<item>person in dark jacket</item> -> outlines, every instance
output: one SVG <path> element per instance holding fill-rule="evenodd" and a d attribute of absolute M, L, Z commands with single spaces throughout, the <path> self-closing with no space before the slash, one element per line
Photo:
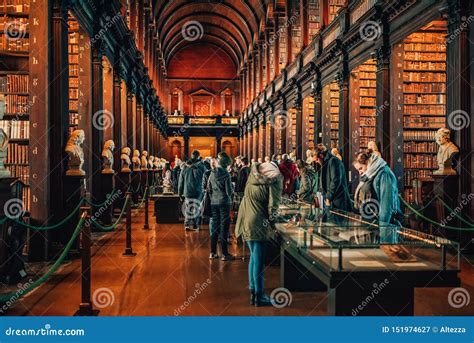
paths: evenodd
<path fill-rule="evenodd" d="M 180 174 L 178 188 L 178 195 L 185 198 L 184 203 L 183 210 L 185 217 L 185 222 L 184 224 L 186 232 L 190 230 L 190 226 L 193 225 L 193 230 L 198 231 L 201 219 L 202 208 L 201 204 L 203 193 L 202 181 L 206 168 L 200 158 L 199 151 L 196 150 L 192 152 L 192 158 L 186 162 Z"/>
<path fill-rule="evenodd" d="M 316 157 L 317 157 L 321 166 L 320 176 L 321 178 L 321 185 L 325 201 L 325 206 L 345 211 L 350 211 L 352 206 L 351 206 L 349 194 L 345 168 L 341 160 L 330 153 L 325 145 L 321 144 L 318 144 L 315 150 Z"/>
<path fill-rule="evenodd" d="M 224 152 L 220 152 L 218 155 L 218 166 L 211 171 L 209 178 L 208 187 L 211 202 L 211 206 L 212 218 L 211 216 L 212 225 L 210 225 L 211 243 L 211 248 L 210 259 L 216 259 L 219 257 L 217 253 L 217 244 L 220 239 L 222 256 L 221 260 L 224 261 L 233 260 L 234 256 L 228 253 L 228 240 L 230 221 L 230 215 L 232 200 L 232 193 L 233 193 L 230 175 L 226 168 L 232 164 L 232 159 Z"/>
<path fill-rule="evenodd" d="M 299 200 L 310 203 L 314 203 L 314 197 L 317 191 L 318 181 L 318 175 L 310 165 L 306 164 L 303 160 L 300 159 L 296 161 L 300 176 L 300 187 L 296 193 Z"/>
<path fill-rule="evenodd" d="M 283 195 L 291 196 L 295 192 L 296 180 L 298 175 L 298 171 L 296 166 L 294 162 L 293 162 L 288 154 L 284 154 L 282 157 L 282 161 L 279 166 L 279 169 L 284 178 L 283 189 Z"/>
<path fill-rule="evenodd" d="M 238 172 L 235 186 L 235 190 L 233 202 L 234 210 L 237 211 L 241 203 L 247 181 L 249 176 L 250 170 L 249 162 L 247 157 L 243 157 L 242 159 L 241 157 L 241 166 Z"/>

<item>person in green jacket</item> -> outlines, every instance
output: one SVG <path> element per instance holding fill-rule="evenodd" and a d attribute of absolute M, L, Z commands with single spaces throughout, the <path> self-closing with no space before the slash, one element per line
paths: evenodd
<path fill-rule="evenodd" d="M 242 236 L 249 246 L 250 254 L 249 269 L 248 267 L 249 277 L 250 303 L 257 306 L 266 306 L 271 305 L 271 300 L 264 292 L 264 261 L 265 247 L 268 240 L 272 225 L 277 213 L 278 208 L 281 202 L 283 185 L 283 178 L 276 164 L 270 163 L 255 164 L 251 166 L 251 170 L 245 190 L 243 199 L 240 205 L 236 226 L 236 237 Z"/>

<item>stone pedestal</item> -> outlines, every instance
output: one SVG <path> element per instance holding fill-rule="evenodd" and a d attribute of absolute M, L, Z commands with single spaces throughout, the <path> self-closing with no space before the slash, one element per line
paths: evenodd
<path fill-rule="evenodd" d="M 11 219 L 16 219 L 21 220 L 25 209 L 24 208 L 21 201 L 23 184 L 15 178 L 10 177 L 0 178 L 0 220 L 5 220 L 0 226 L 0 282 L 7 283 L 13 283 L 17 282 L 26 275 L 24 268 L 24 260 L 16 253 L 23 250 L 25 232 L 25 228 Z"/>
<path fill-rule="evenodd" d="M 114 203 L 115 207 L 115 208 L 122 209 L 125 201 L 126 196 L 126 192 L 128 191 L 131 186 L 131 174 L 132 174 L 131 170 L 127 171 L 122 171 L 116 176 L 115 180 L 115 184 L 117 192 L 120 192 L 119 195 Z"/>
<path fill-rule="evenodd" d="M 65 218 L 71 214 L 77 207 L 85 195 L 85 175 L 66 175 L 64 178 L 64 212 L 62 218 Z M 70 239 L 80 219 L 80 211 L 77 211 L 75 215 L 65 222 L 63 226 L 58 230 L 58 242 L 60 245 L 59 250 L 63 249 Z M 79 247 L 79 235 L 72 245 L 69 255 L 72 258 L 77 258 L 80 256 Z"/>
<path fill-rule="evenodd" d="M 432 175 L 434 180 L 433 189 L 433 193 L 445 202 L 453 210 L 462 205 L 459 202 L 458 183 L 459 179 L 458 175 Z M 458 219 L 456 218 L 455 213 L 451 213 L 440 201 L 436 200 L 435 203 L 437 221 L 451 227 L 457 227 L 461 226 Z M 438 233 L 447 238 L 461 243 L 461 231 L 449 230 L 445 229 Z"/>
<path fill-rule="evenodd" d="M 131 187 L 132 197 L 133 203 L 137 204 L 139 200 L 141 189 L 141 170 L 133 170 L 131 178 Z"/>
<path fill-rule="evenodd" d="M 145 190 L 148 186 L 148 169 L 142 169 L 141 172 L 141 191 L 140 196 L 143 197 Z"/>
<path fill-rule="evenodd" d="M 154 193 L 154 187 L 153 187 L 155 183 L 155 171 L 150 169 L 148 171 L 148 179 L 149 195 L 153 193 Z"/>
<path fill-rule="evenodd" d="M 114 193 L 116 192 L 115 187 L 115 176 L 113 172 L 102 172 L 101 176 L 100 195 L 99 203 L 103 205 L 98 207 L 96 213 L 92 213 L 101 224 L 109 225 L 112 223 L 114 203 L 115 197 Z"/>

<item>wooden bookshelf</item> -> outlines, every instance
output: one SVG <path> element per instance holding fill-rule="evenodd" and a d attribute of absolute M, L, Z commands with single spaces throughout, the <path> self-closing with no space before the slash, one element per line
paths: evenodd
<path fill-rule="evenodd" d="M 303 101 L 303 131 L 302 129 L 303 137 L 302 141 L 303 145 L 303 157 L 306 157 L 306 150 L 314 147 L 314 143 L 315 139 L 314 132 L 315 121 L 314 112 L 314 98 L 311 96 L 307 96 Z"/>
<path fill-rule="evenodd" d="M 376 100 L 376 63 L 372 58 L 352 70 L 351 75 L 351 123 L 352 155 L 360 151 L 366 151 L 369 141 L 375 141 L 376 137 L 376 117 L 377 113 Z"/>
<path fill-rule="evenodd" d="M 412 184 L 414 179 L 429 179 L 437 166 L 436 155 L 438 150 L 435 141 L 435 134 L 438 129 L 446 126 L 446 49 L 445 38 L 447 33 L 445 21 L 434 21 L 419 31 L 412 34 L 403 41 L 403 137 L 404 141 L 403 148 L 403 154 L 405 198 L 410 201 L 413 199 Z"/>
<path fill-rule="evenodd" d="M 323 114 L 326 130 L 326 135 L 328 135 L 329 139 L 327 142 L 330 148 L 339 148 L 339 87 L 336 81 L 334 81 L 325 87 L 324 86 L 323 103 L 324 103 Z"/>
<path fill-rule="evenodd" d="M 319 4 L 320 0 L 307 0 L 307 4 L 308 26 L 308 33 L 310 41 L 311 41 L 314 36 L 320 31 L 320 11 Z"/>
<path fill-rule="evenodd" d="M 329 12 L 328 15 L 329 20 L 328 24 L 330 23 L 334 20 L 338 13 L 341 8 L 345 6 L 346 0 L 329 0 L 328 3 L 329 6 L 328 7 Z"/>
<path fill-rule="evenodd" d="M 294 108 L 292 108 L 288 110 L 287 115 L 287 139 L 288 143 L 287 148 L 288 151 L 285 151 L 288 153 L 294 149 L 292 148 L 296 148 L 297 144 L 297 138 L 296 134 L 297 128 L 296 130 L 297 124 L 297 110 Z"/>
<path fill-rule="evenodd" d="M 302 36 L 301 22 L 300 17 L 301 17 L 299 1 L 290 1 L 291 7 L 291 15 L 289 21 L 291 24 L 291 62 L 295 60 L 296 56 L 298 55 L 301 50 L 303 41 Z"/>
<path fill-rule="evenodd" d="M 23 190 L 22 199 L 25 211 L 30 211 L 30 184 L 29 180 L 30 170 L 29 161 L 30 117 L 31 104 L 30 99 L 29 53 L 30 48 L 29 29 L 30 0 L 9 0 L 0 2 L 0 96 L 6 104 L 6 113 L 0 123 L 0 127 L 5 131 L 9 138 L 8 151 L 5 165 L 13 177 L 17 178 L 26 185 Z"/>
<path fill-rule="evenodd" d="M 283 33 L 285 29 L 288 25 L 288 19 L 284 16 L 279 16 L 278 19 L 278 27 L 280 31 L 279 30 L 280 33 L 278 38 L 279 42 L 279 54 L 278 58 L 279 68 L 280 71 L 284 69 L 286 66 L 288 62 L 287 39 L 287 35 Z"/>
<path fill-rule="evenodd" d="M 79 122 L 79 68 L 80 70 L 79 61 L 79 25 L 76 19 L 69 12 L 68 17 L 68 53 L 69 75 L 69 133 L 78 128 Z"/>

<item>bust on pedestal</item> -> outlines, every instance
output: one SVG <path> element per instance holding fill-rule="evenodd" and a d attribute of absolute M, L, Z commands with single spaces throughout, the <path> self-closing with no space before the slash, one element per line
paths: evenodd
<path fill-rule="evenodd" d="M 115 178 L 114 180 L 115 173 L 113 169 L 112 170 L 114 161 L 113 152 L 115 148 L 115 143 L 111 140 L 107 140 L 104 144 L 102 152 L 103 164 L 102 163 L 103 168 L 101 172 L 101 186 L 100 203 L 102 203 L 102 211 L 100 211 L 99 220 L 104 224 L 111 224 L 113 215 L 113 205 L 115 198 L 114 190 L 115 188 Z"/>
<path fill-rule="evenodd" d="M 122 209 L 126 195 L 126 193 L 129 189 L 131 182 L 131 168 L 130 170 L 131 160 L 130 158 L 131 150 L 128 146 L 121 149 L 121 157 L 120 155 L 121 163 L 121 169 L 116 180 L 118 180 L 117 188 L 121 191 L 119 199 L 115 203 L 117 208 Z"/>
<path fill-rule="evenodd" d="M 82 169 L 84 161 L 84 154 L 82 146 L 85 139 L 85 135 L 83 130 L 79 129 L 73 131 L 65 147 L 65 151 L 68 155 L 68 166 L 64 179 L 64 210 L 63 217 L 66 217 L 71 214 L 82 200 L 82 199 L 85 194 L 85 178 L 86 174 L 84 170 Z M 60 230 L 60 241 L 62 245 L 67 244 L 80 218 L 80 212 L 77 212 L 77 214 L 67 221 L 64 226 L 64 229 Z M 79 239 L 77 238 L 73 245 L 70 255 L 72 257 L 79 257 Z"/>
<path fill-rule="evenodd" d="M 450 130 L 446 128 L 440 128 L 435 135 L 436 142 L 439 146 L 437 157 L 438 170 L 434 171 L 432 176 L 434 180 L 433 191 L 434 195 L 437 196 L 452 208 L 455 208 L 458 204 L 458 176 L 455 169 L 453 167 L 453 162 L 457 157 L 459 153 L 459 149 L 450 139 Z M 441 201 L 436 201 L 436 212 L 437 220 L 441 222 L 445 220 L 448 214 Z M 454 232 L 451 230 L 445 230 L 444 236 L 459 242 L 460 241 L 459 232 Z M 455 218 L 446 225 L 453 226 L 457 225 Z"/>
<path fill-rule="evenodd" d="M 140 191 L 141 179 L 141 165 L 140 154 L 139 150 L 134 150 L 132 160 L 133 167 L 132 176 L 132 197 L 134 204 L 138 203 Z"/>
<path fill-rule="evenodd" d="M 141 191 L 140 195 L 143 196 L 145 189 L 148 185 L 148 153 L 145 149 L 143 152 L 142 150 L 141 161 Z"/>

